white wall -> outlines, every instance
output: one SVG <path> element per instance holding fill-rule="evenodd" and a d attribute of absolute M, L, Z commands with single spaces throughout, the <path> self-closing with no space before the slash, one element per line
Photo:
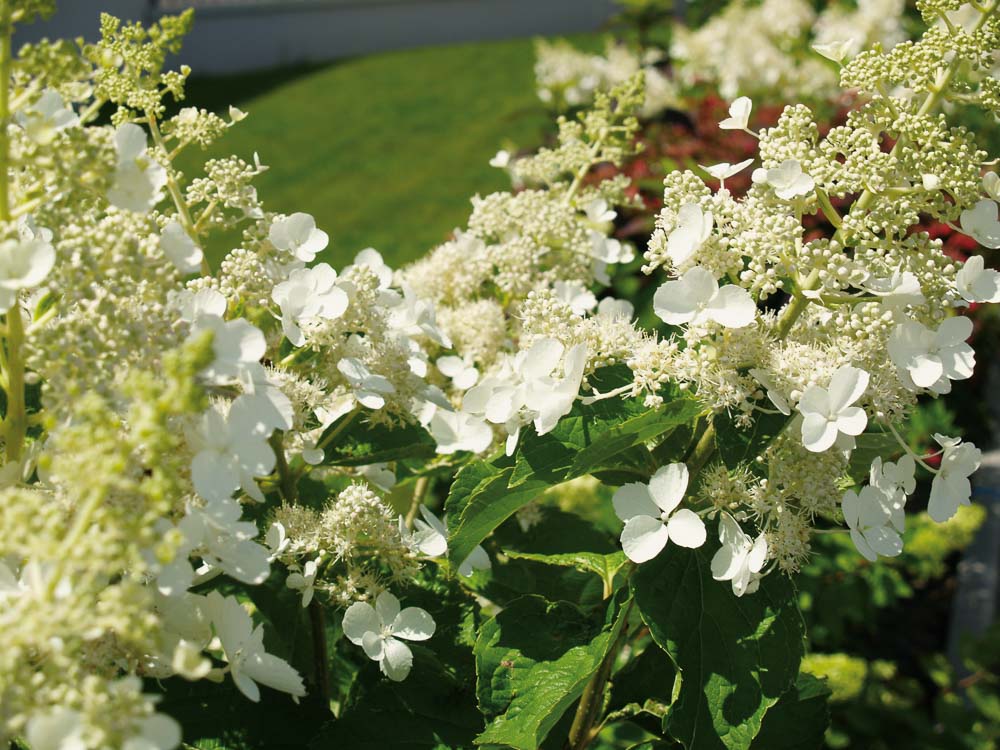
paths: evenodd
<path fill-rule="evenodd" d="M 613 12 L 613 0 L 300 0 L 282 4 L 270 3 L 232 7 L 198 7 L 194 28 L 185 43 L 180 59 L 199 73 L 219 73 L 251 70 L 303 62 L 317 62 L 380 51 L 426 45 L 547 34 L 558 34 L 595 29 Z M 157 15 L 150 0 L 63 0 L 55 16 L 47 22 L 21 27 L 15 39 L 19 43 L 47 36 L 51 38 L 83 36 L 91 40 L 96 35 L 98 14 L 105 10 L 128 20 L 148 21 Z"/>

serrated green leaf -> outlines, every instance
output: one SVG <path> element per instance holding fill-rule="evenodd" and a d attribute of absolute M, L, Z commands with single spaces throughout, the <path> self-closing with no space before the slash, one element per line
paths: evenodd
<path fill-rule="evenodd" d="M 612 590 L 615 576 L 629 562 L 622 551 L 606 554 L 591 552 L 578 552 L 558 554 L 540 554 L 505 550 L 505 554 L 509 557 L 539 562 L 544 564 L 565 567 L 571 567 L 581 571 L 593 573 L 600 577 L 605 586 L 605 596 L 609 596 Z"/>
<path fill-rule="evenodd" d="M 477 668 L 477 694 L 481 711 L 492 720 L 475 741 L 480 745 L 499 745 L 521 750 L 537 750 L 549 732 L 580 696 L 591 677 L 600 667 L 619 634 L 626 618 L 619 612 L 609 624 L 586 614 L 570 602 L 550 602 L 538 596 L 527 596 L 515 601 L 482 627 L 475 649 Z"/>
<path fill-rule="evenodd" d="M 747 750 L 760 728 L 765 713 L 794 682 L 804 650 L 804 625 L 795 603 L 794 590 L 787 579 L 775 573 L 764 578 L 758 592 L 737 598 L 728 583 L 712 580 L 709 561 L 718 544 L 708 543 L 697 551 L 670 545 L 654 560 L 641 566 L 631 578 L 632 592 L 640 612 L 657 644 L 668 653 L 680 672 L 681 682 L 664 724 L 664 730 L 690 750 Z"/>
<path fill-rule="evenodd" d="M 358 466 L 406 459 L 434 457 L 437 444 L 425 429 L 417 425 L 406 425 L 391 427 L 381 423 L 371 423 L 360 417 L 354 418 L 349 414 L 336 422 L 327 429 L 319 440 L 320 444 L 333 432 L 341 429 L 344 420 L 353 419 L 331 442 L 325 449 L 325 464 L 340 466 Z"/>
<path fill-rule="evenodd" d="M 824 681 L 806 673 L 800 673 L 795 683 L 766 714 L 759 733 L 751 745 L 752 750 L 818 750 L 824 746 L 824 735 L 830 721 L 828 701 L 831 692 Z"/>
<path fill-rule="evenodd" d="M 734 469 L 741 464 L 749 464 L 753 468 L 755 459 L 761 455 L 790 422 L 791 418 L 782 414 L 757 413 L 750 429 L 742 430 L 736 427 L 729 415 L 722 413 L 715 415 L 712 422 L 716 433 L 716 444 L 720 457 L 727 468 Z"/>
<path fill-rule="evenodd" d="M 608 399 L 588 405 L 577 402 L 570 413 L 548 434 L 540 436 L 525 428 L 513 459 L 503 456 L 489 461 L 475 460 L 459 471 L 445 504 L 449 519 L 449 558 L 459 565 L 495 528 L 548 487 L 603 468 L 617 456 L 696 417 L 701 407 L 689 394 L 675 391 L 667 394 L 664 405 L 656 409 L 645 409 L 640 399 Z M 610 390 L 624 378 L 623 368 L 614 367 L 598 371 L 591 381 L 603 392 Z"/>

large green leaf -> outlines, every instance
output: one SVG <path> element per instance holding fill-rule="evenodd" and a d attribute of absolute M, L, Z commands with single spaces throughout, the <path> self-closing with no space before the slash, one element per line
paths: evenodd
<path fill-rule="evenodd" d="M 723 463 L 730 469 L 734 469 L 741 464 L 749 464 L 752 468 L 756 466 L 755 459 L 762 454 L 791 421 L 790 417 L 781 414 L 757 413 L 749 429 L 739 429 L 727 414 L 721 413 L 714 416 L 712 423 L 716 433 L 716 445 Z"/>
<path fill-rule="evenodd" d="M 550 602 L 535 595 L 516 600 L 482 628 L 475 649 L 477 668 L 477 693 L 481 711 L 492 720 L 476 741 L 479 745 L 500 745 L 522 750 L 536 750 L 563 715 L 579 698 L 592 675 L 598 670 L 617 638 L 625 619 L 613 602 L 611 623 L 602 622 L 568 602 Z"/>
<path fill-rule="evenodd" d="M 325 463 L 329 465 L 353 466 L 415 458 L 429 458 L 435 455 L 436 443 L 426 430 L 417 425 L 404 425 L 391 427 L 381 423 L 373 423 L 366 420 L 364 416 L 355 417 L 349 413 L 328 428 L 320 439 L 320 444 L 332 434 L 336 433 L 325 450 Z"/>
<path fill-rule="evenodd" d="M 564 567 L 571 567 L 584 572 L 594 573 L 601 578 L 607 597 L 612 592 L 615 577 L 619 571 L 629 563 L 623 552 L 619 551 L 608 554 L 604 554 L 593 552 L 579 552 L 556 554 L 544 554 L 521 552 L 506 549 L 505 554 L 512 558 L 529 560 L 549 565 Z"/>
<path fill-rule="evenodd" d="M 449 494 L 446 506 L 449 519 L 449 557 L 458 565 L 502 522 L 548 487 L 588 473 L 615 467 L 614 458 L 695 418 L 702 407 L 688 394 L 675 390 L 663 392 L 665 403 L 657 409 L 646 409 L 639 398 L 627 399 L 613 398 L 586 405 L 578 401 L 570 413 L 548 434 L 539 437 L 530 427 L 524 430 L 514 456 L 473 461 L 459 472 Z M 599 370 L 590 380 L 599 391 L 606 392 L 623 383 L 627 377 L 627 368 L 612 367 Z M 655 467 L 651 465 L 646 468 L 650 474 Z"/>
<path fill-rule="evenodd" d="M 708 543 L 698 550 L 688 550 L 670 544 L 658 558 L 640 567 L 630 581 L 637 606 L 655 641 L 668 653 L 680 671 L 681 681 L 663 728 L 690 750 L 747 750 L 760 729 L 765 713 L 794 682 L 803 653 L 804 627 L 790 582 L 778 573 L 765 577 L 758 592 L 738 598 L 733 594 L 729 583 L 712 580 L 709 562 L 717 544 Z"/>
<path fill-rule="evenodd" d="M 831 692 L 824 681 L 806 673 L 800 673 L 795 683 L 766 714 L 759 733 L 752 743 L 752 750 L 818 750 L 823 747 L 825 731 L 830 721 L 828 701 Z"/>

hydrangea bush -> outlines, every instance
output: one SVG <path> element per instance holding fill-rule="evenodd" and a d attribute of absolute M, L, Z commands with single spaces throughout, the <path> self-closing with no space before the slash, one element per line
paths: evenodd
<path fill-rule="evenodd" d="M 937 434 L 936 469 L 899 435 L 918 397 L 944 395 L 976 365 L 963 306 L 1000 300 L 1000 275 L 980 262 L 957 264 L 917 224 L 927 215 L 992 248 L 1000 247 L 999 180 L 972 135 L 940 114 L 953 100 L 1000 113 L 997 80 L 983 75 L 1000 43 L 998 3 L 923 2 L 928 31 L 917 41 L 863 51 L 841 67 L 841 82 L 863 97 L 846 122 L 821 138 L 808 107 L 789 105 L 774 127 L 754 131 L 752 101 L 737 98 L 721 128 L 753 134 L 760 150 L 749 163 L 712 166 L 718 191 L 690 170 L 671 173 L 642 268 L 655 286 L 652 326 L 639 324 L 632 303 L 605 293 L 615 266 L 633 261 L 635 249 L 609 236 L 616 212 L 632 204 L 625 176 L 594 180 L 595 167 L 631 157 L 644 93 L 641 74 L 595 96 L 593 109 L 559 123 L 558 144 L 523 158 L 496 155 L 518 190 L 474 198 L 468 227 L 409 267 L 392 270 L 371 247 L 338 271 L 322 260 L 330 239 L 309 215 L 268 212 L 252 183 L 265 168 L 259 157 L 212 159 L 195 175 L 180 172 L 177 155 L 214 142 L 246 115 L 177 107 L 189 71 L 163 69 L 192 21 L 189 13 L 144 28 L 104 16 L 98 43 L 40 42 L 11 55 L 12 26 L 53 10 L 48 0 L 0 3 L 0 276 L 3 436 L 0 562 L 0 738 L 38 750 L 78 748 L 271 747 L 275 746 L 592 747 L 626 723 L 688 748 L 772 748 L 792 733 L 813 747 L 821 742 L 826 688 L 801 670 L 804 631 L 793 582 L 819 534 L 844 534 L 867 561 L 899 555 L 916 465 L 933 473 L 929 516 L 943 523 L 969 502 L 979 449 L 956 438 Z M 238 230 L 242 239 L 214 269 L 204 250 L 214 235 Z M 724 180 L 752 167 L 752 188 L 736 199 Z M 835 228 L 826 236 L 806 235 L 803 222 L 819 212 Z"/>

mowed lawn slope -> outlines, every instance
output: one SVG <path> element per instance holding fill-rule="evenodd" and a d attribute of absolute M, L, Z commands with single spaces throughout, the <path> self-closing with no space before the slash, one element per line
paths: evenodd
<path fill-rule="evenodd" d="M 489 166 L 488 161 L 505 142 L 534 148 L 553 125 L 536 98 L 533 76 L 534 52 L 528 39 L 401 51 L 351 60 L 320 69 L 301 69 L 190 81 L 188 103 L 223 112 L 231 102 L 250 114 L 208 152 L 212 156 L 234 153 L 250 161 L 255 150 L 271 169 L 256 181 L 266 207 L 277 212 L 310 212 L 331 236 L 331 246 L 324 259 L 337 266 L 347 263 L 357 251 L 372 245 L 394 266 L 415 258 L 445 239 L 453 228 L 464 225 L 470 210 L 469 197 L 509 187 L 505 172 Z M 191 177 L 201 155 L 196 148 L 180 162 Z M 208 249 L 215 260 L 239 238 L 233 237 Z"/>

